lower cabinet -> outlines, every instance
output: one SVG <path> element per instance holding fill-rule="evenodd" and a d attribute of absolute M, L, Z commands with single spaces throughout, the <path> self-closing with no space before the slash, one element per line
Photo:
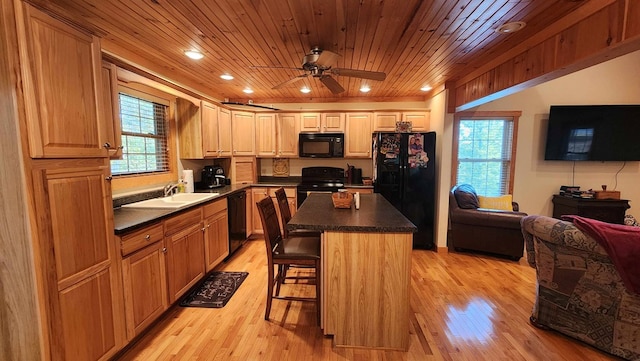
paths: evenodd
<path fill-rule="evenodd" d="M 205 258 L 206 272 L 210 271 L 225 259 L 229 254 L 229 232 L 227 206 L 227 199 L 221 199 L 203 206 L 204 218 Z"/>
<path fill-rule="evenodd" d="M 252 187 L 252 209 L 253 227 L 252 234 L 264 234 L 261 222 L 260 215 L 257 209 L 256 203 L 267 197 L 271 197 L 274 203 L 279 220 L 280 218 L 280 213 L 279 208 L 275 194 L 275 191 L 281 187 Z M 290 212 L 293 217 L 297 209 L 296 202 L 296 187 L 284 187 L 288 200 Z M 287 225 L 280 225 L 283 227 Z"/>
<path fill-rule="evenodd" d="M 162 222 L 120 237 L 122 260 L 122 273 L 124 293 L 127 341 L 130 341 L 148 326 L 168 308 L 166 277 L 164 235 Z"/>
<path fill-rule="evenodd" d="M 166 279 L 165 256 L 166 249 L 163 240 L 152 244 L 122 259 L 123 282 L 125 301 L 127 340 L 130 341 L 148 326 L 168 308 Z"/>
<path fill-rule="evenodd" d="M 199 207 L 197 210 L 189 211 L 165 220 L 165 240 L 167 248 L 167 280 L 169 296 L 169 302 L 174 303 L 203 277 L 205 273 L 204 250 L 204 230 L 201 219 L 202 210 Z"/>

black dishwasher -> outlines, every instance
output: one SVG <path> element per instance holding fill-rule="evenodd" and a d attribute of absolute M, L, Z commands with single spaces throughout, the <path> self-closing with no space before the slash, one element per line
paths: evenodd
<path fill-rule="evenodd" d="M 246 195 L 244 191 L 230 194 L 227 198 L 228 202 L 228 214 L 229 236 L 229 257 L 244 243 L 247 237 L 246 232 Z"/>

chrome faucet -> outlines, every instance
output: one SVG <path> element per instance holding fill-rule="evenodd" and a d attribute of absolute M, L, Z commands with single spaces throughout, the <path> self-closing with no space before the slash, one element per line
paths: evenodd
<path fill-rule="evenodd" d="M 175 193 L 177 189 L 178 185 L 177 183 L 170 183 L 166 185 L 163 187 L 164 197 L 166 197 Z"/>

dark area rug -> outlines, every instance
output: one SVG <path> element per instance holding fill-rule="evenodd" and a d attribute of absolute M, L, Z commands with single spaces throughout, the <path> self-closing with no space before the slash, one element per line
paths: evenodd
<path fill-rule="evenodd" d="M 224 307 L 248 275 L 248 272 L 219 272 L 215 271 L 210 274 L 201 284 L 193 289 L 179 304 L 184 307 L 196 307 L 219 308 Z"/>

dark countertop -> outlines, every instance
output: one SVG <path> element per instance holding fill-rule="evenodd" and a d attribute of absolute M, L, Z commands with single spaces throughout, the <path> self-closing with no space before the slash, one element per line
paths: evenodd
<path fill-rule="evenodd" d="M 148 225 L 165 218 L 211 201 L 226 197 L 233 193 L 251 187 L 247 184 L 238 184 L 207 190 L 196 190 L 196 193 L 219 193 L 219 195 L 211 199 L 199 203 L 195 203 L 188 208 L 178 209 L 157 209 L 148 208 L 144 209 L 140 208 L 114 208 L 113 212 L 114 216 L 114 233 L 117 235 L 123 234 L 144 226 Z"/>
<path fill-rule="evenodd" d="M 334 209 L 330 194 L 311 193 L 287 225 L 288 230 L 303 229 L 321 231 L 344 231 L 367 232 L 415 232 L 418 228 L 396 209 L 382 196 L 378 194 L 361 194 L 360 210 L 356 210 L 354 206 L 349 209 Z"/>

